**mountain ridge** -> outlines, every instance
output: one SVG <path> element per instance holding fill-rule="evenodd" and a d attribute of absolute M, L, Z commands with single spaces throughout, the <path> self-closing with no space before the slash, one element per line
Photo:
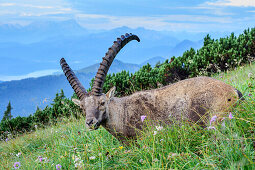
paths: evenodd
<path fill-rule="evenodd" d="M 54 98 L 57 92 L 60 92 L 60 89 L 63 89 L 66 96 L 69 97 L 73 95 L 73 91 L 68 82 L 63 74 L 56 75 L 51 75 L 35 78 L 28 78 L 20 80 L 7 81 L 0 83 L 0 97 L 1 101 L 0 106 L 0 120 L 8 104 L 9 100 L 13 108 L 12 113 L 13 117 L 20 116 L 27 116 L 35 112 L 37 106 L 42 109 L 48 105 Z M 74 71 L 81 82 L 85 88 L 89 88 L 89 84 L 91 80 L 94 76 L 100 64 L 98 63 L 91 66 L 78 70 Z M 125 63 L 115 59 L 110 68 L 109 73 L 115 73 L 124 70 L 128 71 L 132 73 L 138 70 L 142 65 L 136 64 Z M 153 65 L 157 61 L 152 58 L 147 61 Z"/>

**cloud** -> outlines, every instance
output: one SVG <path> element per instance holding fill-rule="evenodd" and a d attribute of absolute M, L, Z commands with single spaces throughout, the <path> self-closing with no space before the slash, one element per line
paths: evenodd
<path fill-rule="evenodd" d="M 54 16 L 61 14 L 66 14 L 66 12 L 60 10 L 58 11 L 54 11 L 40 12 L 35 12 L 37 13 L 31 12 L 24 12 L 19 14 L 20 17 L 35 17 L 46 16 L 50 17 L 50 15 L 56 15 Z"/>
<path fill-rule="evenodd" d="M 7 16 L 7 18 L 9 14 L 16 15 L 17 19 L 19 16 L 21 20 L 23 16 L 24 17 L 39 16 L 45 15 L 62 14 L 72 14 L 76 12 L 76 11 L 71 8 L 69 3 L 68 3 L 64 0 L 56 0 L 52 1 L 50 0 L 38 1 L 28 0 L 24 0 L 21 2 L 17 0 L 13 0 L 13 3 L 0 3 L 0 16 Z"/>
<path fill-rule="evenodd" d="M 0 7 L 14 6 L 17 4 L 15 3 L 0 3 Z"/>
<path fill-rule="evenodd" d="M 227 6 L 242 7 L 255 7 L 255 0 L 219 0 L 215 2 L 206 2 L 207 5 L 218 6 Z"/>
<path fill-rule="evenodd" d="M 105 29 L 109 30 L 115 28 L 125 26 L 132 28 L 143 27 L 149 29 L 158 30 L 185 31 L 185 29 L 194 31 L 198 31 L 206 28 L 211 30 L 214 27 L 220 27 L 225 28 L 232 24 L 232 26 L 238 25 L 237 20 L 248 16 L 247 23 L 253 22 L 250 15 L 253 9 L 239 8 L 232 8 L 228 6 L 242 7 L 251 6 L 255 6 L 255 0 L 205 0 L 193 2 L 187 0 L 181 1 L 176 0 L 169 2 L 165 2 L 161 1 L 153 6 L 143 1 L 139 1 L 138 6 L 132 3 L 128 2 L 113 3 L 113 7 L 110 3 L 103 2 L 103 0 L 99 2 L 90 0 L 86 2 L 79 0 L 79 3 L 73 1 L 63 0 L 45 0 L 41 1 L 27 0 L 19 1 L 21 0 L 12 0 L 12 3 L 0 3 L 0 23 L 13 23 L 17 22 L 22 23 L 26 23 L 38 20 L 59 20 L 74 19 L 77 21 L 83 26 L 89 29 L 95 29 L 100 30 Z M 139 8 L 144 5 L 148 8 Z M 130 8 L 130 4 L 132 4 L 134 8 Z M 150 0 L 150 2 L 155 2 L 155 0 Z M 209 24 L 212 28 L 208 27 Z M 112 10 L 113 8 L 117 10 Z"/>
<path fill-rule="evenodd" d="M 17 6 L 26 7 L 32 8 L 45 9 L 52 9 L 55 7 L 51 6 L 41 6 L 37 5 L 25 4 L 20 4 Z"/>
<path fill-rule="evenodd" d="M 139 16 L 112 16 L 108 15 L 86 14 L 76 14 L 76 18 L 80 23 L 82 25 L 87 28 L 92 29 L 111 29 L 119 27 L 126 26 L 133 28 L 142 27 L 155 30 L 172 30 L 174 31 L 187 29 L 191 30 L 196 27 L 202 24 L 208 24 L 213 23 L 226 24 L 231 23 L 231 17 L 215 17 L 211 16 L 193 15 L 164 15 L 147 17 Z"/>

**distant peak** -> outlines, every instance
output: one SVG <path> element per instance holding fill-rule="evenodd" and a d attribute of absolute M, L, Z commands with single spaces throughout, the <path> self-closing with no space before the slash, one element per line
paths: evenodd
<path fill-rule="evenodd" d="M 27 26 L 34 27 L 53 27 L 66 26 L 64 27 L 69 26 L 76 27 L 80 27 L 82 26 L 75 21 L 77 20 L 71 19 L 70 20 L 56 21 L 37 21 L 33 22 Z"/>

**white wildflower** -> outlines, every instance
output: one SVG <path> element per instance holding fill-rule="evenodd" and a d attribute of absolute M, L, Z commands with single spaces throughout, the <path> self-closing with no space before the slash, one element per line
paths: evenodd
<path fill-rule="evenodd" d="M 168 158 L 166 159 L 170 160 L 170 159 L 175 157 L 179 155 L 176 153 L 169 153 Z"/>
<path fill-rule="evenodd" d="M 97 158 L 94 156 L 89 157 L 90 160 L 93 160 Z"/>
<path fill-rule="evenodd" d="M 208 130 L 212 130 L 211 129 L 215 130 L 217 129 L 213 126 L 211 126 L 207 127 Z"/>
<path fill-rule="evenodd" d="M 163 126 L 156 126 L 157 131 L 159 131 L 163 130 Z"/>
<path fill-rule="evenodd" d="M 80 167 L 80 164 L 78 163 L 73 164 L 75 165 L 75 169 L 76 168 Z"/>
<path fill-rule="evenodd" d="M 19 152 L 19 153 L 15 155 L 18 157 L 22 154 Z"/>
<path fill-rule="evenodd" d="M 83 160 L 81 160 L 81 158 L 77 156 L 73 156 L 74 162 L 75 167 L 77 168 L 81 168 L 83 165 Z"/>
<path fill-rule="evenodd" d="M 156 135 L 157 133 L 157 131 L 154 131 L 153 135 Z"/>
<path fill-rule="evenodd" d="M 171 153 L 173 154 L 170 156 L 174 157 L 179 155 L 176 153 Z"/>
<path fill-rule="evenodd" d="M 223 120 L 222 124 L 221 124 L 223 128 L 227 127 L 225 125 L 225 120 Z"/>
<path fill-rule="evenodd" d="M 50 162 L 50 161 L 46 156 L 44 159 L 44 163 L 45 161 L 46 163 Z"/>
<path fill-rule="evenodd" d="M 159 161 L 156 157 L 153 161 L 154 162 L 158 162 Z"/>
<path fill-rule="evenodd" d="M 75 159 L 75 162 L 78 162 L 80 160 L 77 156 Z"/>
<path fill-rule="evenodd" d="M 253 77 L 253 73 L 249 72 L 251 73 L 248 73 L 248 78 L 252 78 Z"/>

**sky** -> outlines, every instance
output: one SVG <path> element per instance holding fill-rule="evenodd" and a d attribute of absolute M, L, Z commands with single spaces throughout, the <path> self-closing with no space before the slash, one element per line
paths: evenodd
<path fill-rule="evenodd" d="M 126 1 L 116 0 L 48 0 L 0 0 L 0 24 L 18 24 L 25 25 L 35 21 L 39 21 L 44 20 L 49 21 L 74 19 L 85 28 L 93 30 L 107 30 L 123 26 L 127 26 L 131 28 L 143 27 L 148 29 L 164 31 L 179 31 L 198 32 L 242 30 L 248 27 L 254 27 L 255 9 L 255 0 L 170 0 L 130 0 Z"/>

